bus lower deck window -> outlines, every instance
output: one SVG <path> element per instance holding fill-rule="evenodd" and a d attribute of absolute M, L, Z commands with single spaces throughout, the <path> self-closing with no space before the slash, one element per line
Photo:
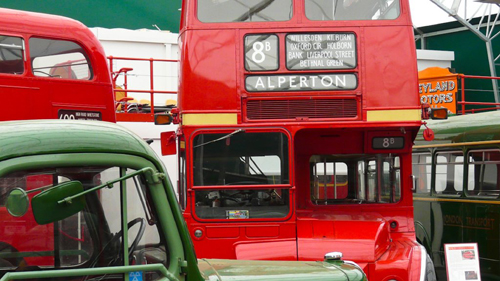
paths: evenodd
<path fill-rule="evenodd" d="M 243 219 L 266 218 L 283 218 L 287 216 L 289 212 L 289 193 L 288 189 L 246 189 L 242 190 L 228 189 L 221 189 L 217 190 L 201 190 L 195 191 L 195 197 L 196 203 L 195 212 L 198 217 L 204 219 Z"/>
<path fill-rule="evenodd" d="M 199 134 L 194 138 L 193 147 L 193 181 L 195 186 L 205 186 L 218 185 L 222 186 L 239 185 L 260 185 L 287 184 L 289 181 L 289 175 L 288 138 L 284 133 L 274 132 L 256 133 L 240 131 L 236 131 L 227 133 L 215 133 Z"/>
<path fill-rule="evenodd" d="M 451 151 L 447 152 L 440 152 L 436 153 L 436 165 L 435 188 L 436 194 L 451 195 L 460 195 L 463 189 L 463 177 L 464 169 L 463 165 L 464 161 L 463 151 Z"/>
<path fill-rule="evenodd" d="M 500 194 L 499 177 L 500 173 L 498 171 L 500 164 L 500 151 L 496 149 L 489 149 L 485 150 L 473 150 L 468 152 L 468 161 L 469 165 L 468 169 L 467 192 L 468 196 L 482 196 L 492 198 L 497 198 Z"/>
<path fill-rule="evenodd" d="M 419 193 L 425 193 L 429 194 L 431 189 L 431 181 L 432 161 L 432 157 L 430 153 L 415 153 L 412 157 L 413 179 L 414 188 L 414 192 Z"/>
<path fill-rule="evenodd" d="M 379 154 L 375 155 L 352 155 L 348 156 L 340 155 L 315 155 L 310 158 L 310 190 L 311 202 L 316 205 L 326 205 L 364 203 L 394 203 L 399 201 L 401 196 L 401 180 L 400 161 L 399 156 L 387 154 Z"/>

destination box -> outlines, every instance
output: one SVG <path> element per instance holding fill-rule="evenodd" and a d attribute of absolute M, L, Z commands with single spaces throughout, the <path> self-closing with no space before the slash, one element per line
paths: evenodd
<path fill-rule="evenodd" d="M 289 70 L 324 70 L 347 69 L 354 69 L 357 65 L 356 38 L 353 33 L 328 33 L 326 34 L 288 34 L 286 37 L 286 65 Z"/>
<path fill-rule="evenodd" d="M 247 91 L 252 92 L 283 91 L 306 91 L 329 90 L 352 90 L 356 89 L 358 85 L 357 76 L 354 74 L 298 74 L 296 75 L 259 75 L 247 76 L 245 80 L 245 86 Z"/>

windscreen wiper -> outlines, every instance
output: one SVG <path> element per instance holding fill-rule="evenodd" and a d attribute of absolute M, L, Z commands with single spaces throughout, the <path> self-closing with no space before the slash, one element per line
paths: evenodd
<path fill-rule="evenodd" d="M 217 139 L 200 144 L 193 146 L 193 148 L 201 147 L 202 146 L 212 143 L 220 141 L 228 138 L 236 134 L 245 131 L 242 129 L 238 129 L 228 134 Z"/>

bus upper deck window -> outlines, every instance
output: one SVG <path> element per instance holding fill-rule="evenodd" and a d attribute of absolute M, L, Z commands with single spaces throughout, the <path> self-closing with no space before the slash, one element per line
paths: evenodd
<path fill-rule="evenodd" d="M 198 19 L 202 22 L 210 23 L 221 22 L 256 22 L 279 21 L 286 21 L 291 19 L 293 12 L 293 4 L 292 0 L 247 0 L 243 1 L 235 0 L 198 0 L 197 3 Z"/>
<path fill-rule="evenodd" d="M 24 43 L 23 39 L 18 37 L 4 36 L 0 35 L 0 73 L 15 74 L 22 74 L 24 71 Z"/>
<path fill-rule="evenodd" d="M 82 47 L 75 43 L 74 42 L 61 40 L 36 38 L 32 38 L 29 40 L 31 63 L 32 63 L 33 73 L 36 76 L 58 78 L 80 80 L 89 80 L 93 78 L 91 67 L 86 54 Z"/>
<path fill-rule="evenodd" d="M 399 0 L 305 0 L 305 12 L 308 19 L 313 20 L 380 20 L 395 19 L 399 16 L 400 10 Z"/>

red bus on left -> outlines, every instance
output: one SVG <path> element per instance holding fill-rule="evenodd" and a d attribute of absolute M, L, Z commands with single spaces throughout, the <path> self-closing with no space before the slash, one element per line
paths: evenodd
<path fill-rule="evenodd" d="M 103 48 L 92 32 L 82 23 L 65 17 L 7 9 L 0 8 L 0 95 L 3 105 L 0 111 L 0 121 L 31 119 L 62 119 L 97 120 L 116 122 L 112 80 Z M 0 185 L 0 244 L 9 246 L 0 246 L 0 253 L 15 249 L 15 251 L 37 250 L 48 254 L 25 259 L 29 265 L 40 266 L 54 264 L 54 259 L 50 255 L 50 249 L 54 249 L 54 241 L 45 238 L 56 232 L 83 246 L 86 242 L 86 234 L 83 228 L 74 235 L 70 235 L 62 229 L 40 226 L 35 221 L 31 212 L 16 218 L 9 215 L 6 208 L 6 198 L 8 191 L 8 181 L 2 181 Z M 37 194 L 46 187 L 52 185 L 57 176 L 46 175 L 32 175 L 16 182 L 16 186 L 25 190 L 30 198 Z M 20 227 L 28 236 L 19 235 Z M 32 241 L 29 243 L 20 243 L 23 241 Z"/>
<path fill-rule="evenodd" d="M 30 119 L 70 119 L 99 120 L 116 122 L 112 82 L 104 51 L 98 40 L 90 30 L 80 22 L 65 17 L 29 12 L 0 8 L 0 94 L 3 106 L 0 112 L 0 121 Z"/>

